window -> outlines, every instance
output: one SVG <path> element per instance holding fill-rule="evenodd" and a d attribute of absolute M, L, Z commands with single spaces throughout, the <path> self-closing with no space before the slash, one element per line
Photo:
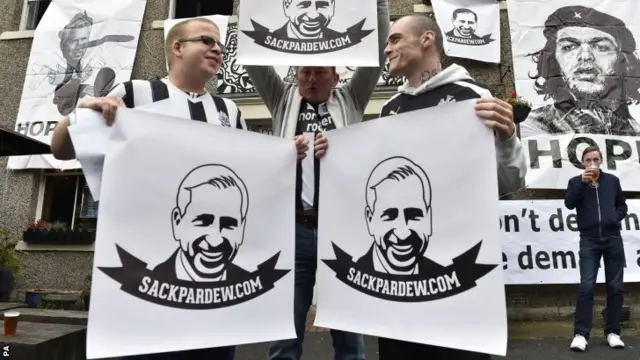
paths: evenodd
<path fill-rule="evenodd" d="M 25 0 L 24 2 L 23 9 L 21 25 L 21 29 L 28 30 L 35 30 L 52 0 Z"/>
<path fill-rule="evenodd" d="M 95 202 L 92 197 L 83 175 L 77 172 L 60 172 L 56 173 L 50 172 L 45 172 L 42 181 L 40 192 L 39 207 L 40 209 L 38 218 L 47 222 L 58 223 L 62 224 L 66 228 L 75 230 L 80 229 L 87 229 L 96 230 L 98 211 L 98 202 Z"/>
<path fill-rule="evenodd" d="M 226 15 L 231 16 L 233 12 L 233 0 L 170 0 L 169 4 L 170 8 L 169 14 L 169 18 L 179 19 L 182 18 L 188 18 L 200 16 L 217 15 Z"/>

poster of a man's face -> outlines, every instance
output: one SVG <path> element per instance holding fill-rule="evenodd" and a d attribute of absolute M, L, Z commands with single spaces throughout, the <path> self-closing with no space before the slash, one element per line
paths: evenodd
<path fill-rule="evenodd" d="M 369 233 L 373 238 L 374 267 L 376 271 L 394 274 L 412 273 L 423 256 L 432 233 L 431 220 L 431 190 L 428 178 L 422 168 L 406 158 L 398 157 L 388 159 L 381 163 L 373 170 L 367 183 L 365 216 Z"/>
<path fill-rule="evenodd" d="M 84 13 L 78 13 L 70 22 L 68 25 L 59 32 L 60 42 L 60 46 L 63 57 L 69 62 L 74 63 L 78 63 L 84 56 L 87 49 L 92 28 L 93 20 Z"/>
<path fill-rule="evenodd" d="M 288 28 L 290 37 L 302 39 L 310 39 L 322 37 L 323 32 L 328 26 L 334 16 L 335 8 L 335 0 L 283 0 L 283 6 L 285 15 L 288 19 Z"/>
<path fill-rule="evenodd" d="M 248 204 L 248 194 L 244 183 L 228 168 L 218 165 L 209 165 L 197 168 L 187 175 L 179 187 L 176 206 L 173 210 L 171 216 L 174 238 L 179 244 L 179 257 L 188 276 L 193 280 L 201 279 L 204 281 L 223 280 L 226 271 L 236 255 L 239 248 L 243 241 Z"/>
<path fill-rule="evenodd" d="M 543 48 L 529 55 L 538 67 L 528 75 L 534 80 L 534 90 L 546 100 L 550 99 L 554 103 L 534 109 L 525 122 L 525 126 L 542 133 L 558 134 L 567 133 L 584 133 L 622 135 L 640 135 L 640 125 L 631 115 L 628 107 L 637 105 L 640 100 L 640 61 L 635 54 L 636 46 L 635 38 L 624 22 L 620 19 L 592 8 L 581 6 L 566 6 L 557 9 L 547 17 L 543 33 L 546 41 Z"/>
<path fill-rule="evenodd" d="M 474 36 L 477 29 L 478 17 L 476 13 L 468 9 L 457 9 L 453 12 L 452 19 L 452 23 L 454 27 L 453 32 L 454 36 L 465 38 L 471 38 Z"/>

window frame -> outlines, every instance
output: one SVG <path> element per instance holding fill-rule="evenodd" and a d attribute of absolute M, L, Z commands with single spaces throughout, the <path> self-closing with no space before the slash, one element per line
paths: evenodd
<path fill-rule="evenodd" d="M 179 0 L 169 0 L 168 8 L 168 12 L 167 19 L 175 19 L 176 7 Z M 209 16 L 207 15 L 200 15 L 203 16 Z M 230 15 L 228 16 L 232 16 L 234 15 Z M 24 0 L 27 1 L 29 0 Z"/>
<path fill-rule="evenodd" d="M 78 169 L 69 170 L 60 172 L 48 172 L 44 170 L 40 170 L 40 176 L 38 186 L 38 191 L 36 209 L 34 223 L 41 219 L 42 219 L 46 186 L 46 181 L 48 177 L 63 176 L 77 176 L 75 184 L 75 189 L 73 202 L 73 206 L 70 229 L 75 229 L 76 218 L 76 214 L 78 206 L 79 188 L 80 180 L 83 175 L 82 171 Z"/>
<path fill-rule="evenodd" d="M 22 3 L 22 8 L 20 21 L 19 26 L 19 31 L 35 31 L 35 29 L 27 29 L 28 13 L 29 13 L 28 8 L 29 10 L 29 2 L 34 2 L 39 0 L 23 0 Z M 53 0 L 49 0 L 47 1 L 53 2 Z M 172 1 L 176 1 L 174 0 L 169 0 Z"/>

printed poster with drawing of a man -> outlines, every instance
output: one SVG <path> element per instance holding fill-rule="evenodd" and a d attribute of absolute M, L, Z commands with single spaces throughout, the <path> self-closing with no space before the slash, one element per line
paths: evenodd
<path fill-rule="evenodd" d="M 453 57 L 457 57 L 492 63 L 500 63 L 500 3 L 495 0 L 476 0 L 472 1 L 464 0 L 432 0 L 434 15 L 441 28 L 445 55 Z"/>
<path fill-rule="evenodd" d="M 242 65 L 319 66 L 334 66 L 338 65 L 357 66 L 378 66 L 377 21 L 376 0 L 357 1 L 341 0 L 242 0 L 239 6 L 238 39 L 237 62 Z"/>
<path fill-rule="evenodd" d="M 498 355 L 506 354 L 507 334 L 503 276 L 501 266 L 501 247 L 498 222 L 497 166 L 493 135 L 475 115 L 472 100 L 392 116 L 328 132 L 331 150 L 322 161 L 320 203 L 318 245 L 319 256 L 317 282 L 319 296 L 315 326 Z"/>
<path fill-rule="evenodd" d="M 566 189 L 569 179 L 582 171 L 580 162 L 582 151 L 588 146 L 598 145 L 604 152 L 603 170 L 619 176 L 623 191 L 640 191 L 640 167 L 638 141 L 640 134 L 640 59 L 638 53 L 639 28 L 636 14 L 640 12 L 640 2 L 633 0 L 584 0 L 579 2 L 566 0 L 510 0 L 509 13 L 516 93 L 531 104 L 531 110 L 519 127 L 528 166 L 526 182 L 530 188 L 555 189 Z"/>
<path fill-rule="evenodd" d="M 188 121 L 153 112 L 124 108 L 119 110 L 109 138 L 105 145 L 105 158 L 100 191 L 100 221 L 97 229 L 91 304 L 87 337 L 88 358 L 96 359 L 273 341 L 295 337 L 295 331 L 291 311 L 293 304 L 294 231 L 291 220 L 294 216 L 296 149 L 290 140 L 193 121 Z M 79 121 L 95 121 L 100 114 L 92 112 L 78 112 Z M 168 154 L 159 158 L 158 153 Z"/>

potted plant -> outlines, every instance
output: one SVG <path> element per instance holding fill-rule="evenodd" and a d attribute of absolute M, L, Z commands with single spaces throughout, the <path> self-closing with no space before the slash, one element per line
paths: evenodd
<path fill-rule="evenodd" d="M 90 298 L 91 288 L 91 283 L 92 277 L 90 272 L 85 279 L 85 290 L 83 290 L 82 294 L 82 298 L 83 306 L 85 311 L 89 311 Z"/>
<path fill-rule="evenodd" d="M 0 302 L 6 302 L 10 301 L 12 292 L 14 288 L 16 276 L 22 273 L 22 265 L 15 250 L 16 241 L 9 230 L 0 228 Z"/>
<path fill-rule="evenodd" d="M 95 240 L 95 231 L 82 229 L 76 230 L 69 230 L 65 222 L 48 222 L 41 219 L 30 225 L 23 233 L 23 241 L 32 244 L 64 244 L 68 245 L 73 244 L 92 244 Z"/>
<path fill-rule="evenodd" d="M 511 104 L 513 108 L 514 122 L 516 123 L 520 123 L 526 120 L 531 110 L 531 103 L 525 100 L 518 96 L 515 90 L 510 93 L 510 96 L 505 100 L 510 104 Z"/>

